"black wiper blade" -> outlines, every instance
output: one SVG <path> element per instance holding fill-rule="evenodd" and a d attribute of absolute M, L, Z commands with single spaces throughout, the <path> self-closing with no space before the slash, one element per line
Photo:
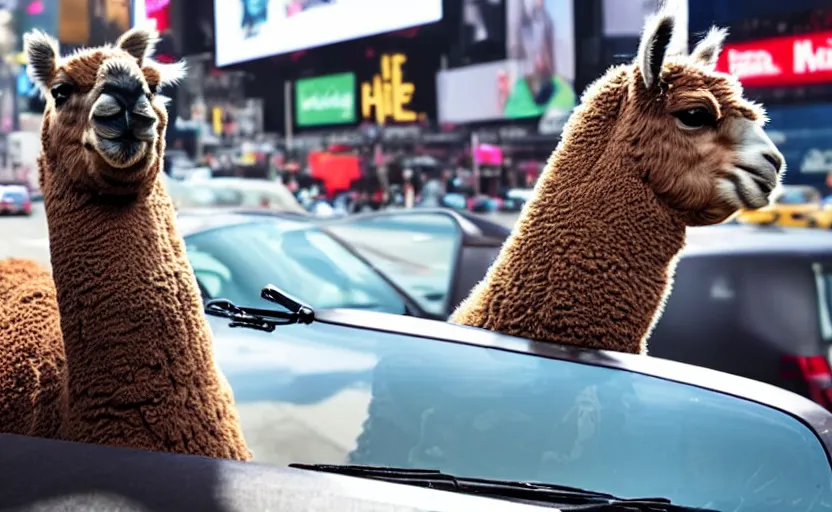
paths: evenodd
<path fill-rule="evenodd" d="M 267 285 L 261 291 L 261 297 L 270 301 L 275 302 L 289 311 L 282 311 L 239 306 L 226 299 L 215 299 L 207 301 L 204 308 L 206 314 L 230 319 L 229 327 L 244 327 L 267 332 L 273 332 L 277 326 L 299 323 L 310 324 L 315 320 L 315 311 L 309 306 L 272 285 Z"/>
<path fill-rule="evenodd" d="M 532 482 L 484 479 L 478 478 L 458 477 L 435 470 L 349 465 L 289 464 L 293 468 L 352 476 L 447 491 L 555 505 L 562 511 L 609 512 L 720 512 L 714 510 L 674 505 L 669 499 L 660 497 L 638 498 L 621 498 L 610 494 L 561 485 Z"/>

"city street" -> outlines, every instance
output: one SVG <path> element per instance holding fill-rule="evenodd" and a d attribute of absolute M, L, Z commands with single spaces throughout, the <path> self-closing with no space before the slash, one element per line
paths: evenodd
<path fill-rule="evenodd" d="M 48 234 L 45 214 L 42 202 L 33 202 L 32 207 L 32 213 L 31 217 L 17 216 L 0 216 L 0 258 L 14 257 L 32 259 L 49 266 L 49 257 Z"/>

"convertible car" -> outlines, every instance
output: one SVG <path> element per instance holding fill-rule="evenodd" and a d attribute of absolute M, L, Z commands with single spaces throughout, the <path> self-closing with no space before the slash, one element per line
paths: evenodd
<path fill-rule="evenodd" d="M 206 300 L 223 297 L 245 305 L 264 304 L 258 295 L 262 283 L 269 282 L 316 308 L 350 308 L 444 320 L 484 275 L 508 233 L 508 229 L 469 213 L 438 209 L 375 212 L 328 221 L 258 210 L 234 214 L 180 214 L 179 224 L 186 237 L 189 255 Z M 649 341 L 651 355 L 714 369 L 765 382 L 801 394 L 832 410 L 832 370 L 827 356 L 832 338 L 832 307 L 828 298 L 832 284 L 826 269 L 832 260 L 832 233 L 771 226 L 727 225 L 691 229 L 666 310 Z M 249 333 L 217 327 L 215 336 L 244 339 Z"/>
<path fill-rule="evenodd" d="M 698 367 L 655 358 L 550 345 L 436 321 L 366 311 L 316 310 L 268 286 L 261 296 L 280 305 L 274 318 L 238 310 L 226 301 L 208 301 L 207 307 L 214 330 L 231 321 L 252 334 L 234 343 L 217 343 L 217 356 L 235 392 L 246 437 L 257 461 L 278 465 L 303 464 L 302 468 L 373 478 L 405 474 L 399 481 L 425 484 L 432 477 L 406 473 L 411 470 L 434 470 L 460 478 L 477 478 L 503 482 L 543 482 L 628 498 L 663 497 L 678 505 L 725 511 L 786 512 L 827 510 L 832 503 L 832 413 L 809 400 L 776 387 Z M 683 510 L 658 506 L 654 508 L 608 508 L 602 510 Z M 383 473 L 345 465 L 397 468 Z"/>
<path fill-rule="evenodd" d="M 274 306 L 272 311 L 246 309 L 220 299 L 205 304 L 213 327 L 237 328 L 254 334 L 235 341 L 217 339 L 217 357 L 234 390 L 245 435 L 258 465 L 0 435 L 0 502 L 5 510 L 157 510 L 255 511 L 364 510 L 505 511 L 540 510 L 625 512 L 629 511 L 822 512 L 832 507 L 832 414 L 814 402 L 776 387 L 711 370 L 655 358 L 550 345 L 436 321 L 367 311 L 314 309 L 268 285 L 260 295 Z"/>

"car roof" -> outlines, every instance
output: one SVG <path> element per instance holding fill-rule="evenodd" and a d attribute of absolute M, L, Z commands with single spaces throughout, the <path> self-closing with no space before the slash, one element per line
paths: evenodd
<path fill-rule="evenodd" d="M 347 217 L 340 217 L 323 221 L 335 224 L 366 218 L 382 218 L 386 216 L 418 216 L 428 214 L 447 216 L 455 220 L 462 230 L 464 246 L 477 246 L 496 247 L 501 246 L 512 230 L 471 212 L 439 207 L 430 208 L 390 209 L 354 214 Z"/>
<path fill-rule="evenodd" d="M 7 190 L 28 192 L 28 188 L 25 185 L 17 183 L 0 183 L 0 189 Z"/>
<path fill-rule="evenodd" d="M 682 253 L 682 257 L 763 254 L 775 255 L 782 254 L 832 254 L 832 231 L 802 228 L 791 228 L 776 226 L 765 226 L 750 224 L 727 224 L 714 226 L 689 228 L 686 247 Z"/>
<path fill-rule="evenodd" d="M 119 510 L 233 512 L 272 510 L 284 512 L 340 512 L 346 510 L 358 512 L 454 512 L 462 510 L 520 512 L 531 512 L 542 508 L 519 503 L 373 480 L 253 463 L 113 447 L 0 434 L 0 481 L 0 503 L 9 511 L 38 509 L 104 511 Z"/>
<path fill-rule="evenodd" d="M 267 215 L 256 213 L 245 213 L 245 209 L 241 210 L 223 208 L 205 208 L 182 209 L 177 213 L 177 227 L 181 237 L 187 237 L 219 228 L 256 222 L 265 222 L 267 218 L 280 222 L 285 229 L 298 229 L 309 228 L 310 224 L 302 217 L 297 215 L 278 212 L 271 212 Z"/>

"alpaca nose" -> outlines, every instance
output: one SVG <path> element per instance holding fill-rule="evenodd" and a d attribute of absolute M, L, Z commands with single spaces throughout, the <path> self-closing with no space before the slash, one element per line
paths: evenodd
<path fill-rule="evenodd" d="M 108 84 L 103 89 L 103 94 L 108 94 L 113 97 L 120 107 L 125 111 L 131 111 L 139 100 L 144 95 L 140 84 L 137 83 L 131 86 L 126 86 L 122 84 Z"/>
<path fill-rule="evenodd" d="M 784 164 L 784 160 L 782 156 L 777 153 L 771 152 L 763 155 L 766 161 L 772 165 L 777 173 L 779 174 L 782 170 Z"/>
<path fill-rule="evenodd" d="M 108 83 L 103 89 L 101 95 L 94 104 L 91 113 L 95 132 L 99 137 L 107 139 L 116 139 L 130 135 L 140 140 L 148 141 L 154 139 L 157 118 L 149 100 L 143 91 L 140 84 Z"/>

